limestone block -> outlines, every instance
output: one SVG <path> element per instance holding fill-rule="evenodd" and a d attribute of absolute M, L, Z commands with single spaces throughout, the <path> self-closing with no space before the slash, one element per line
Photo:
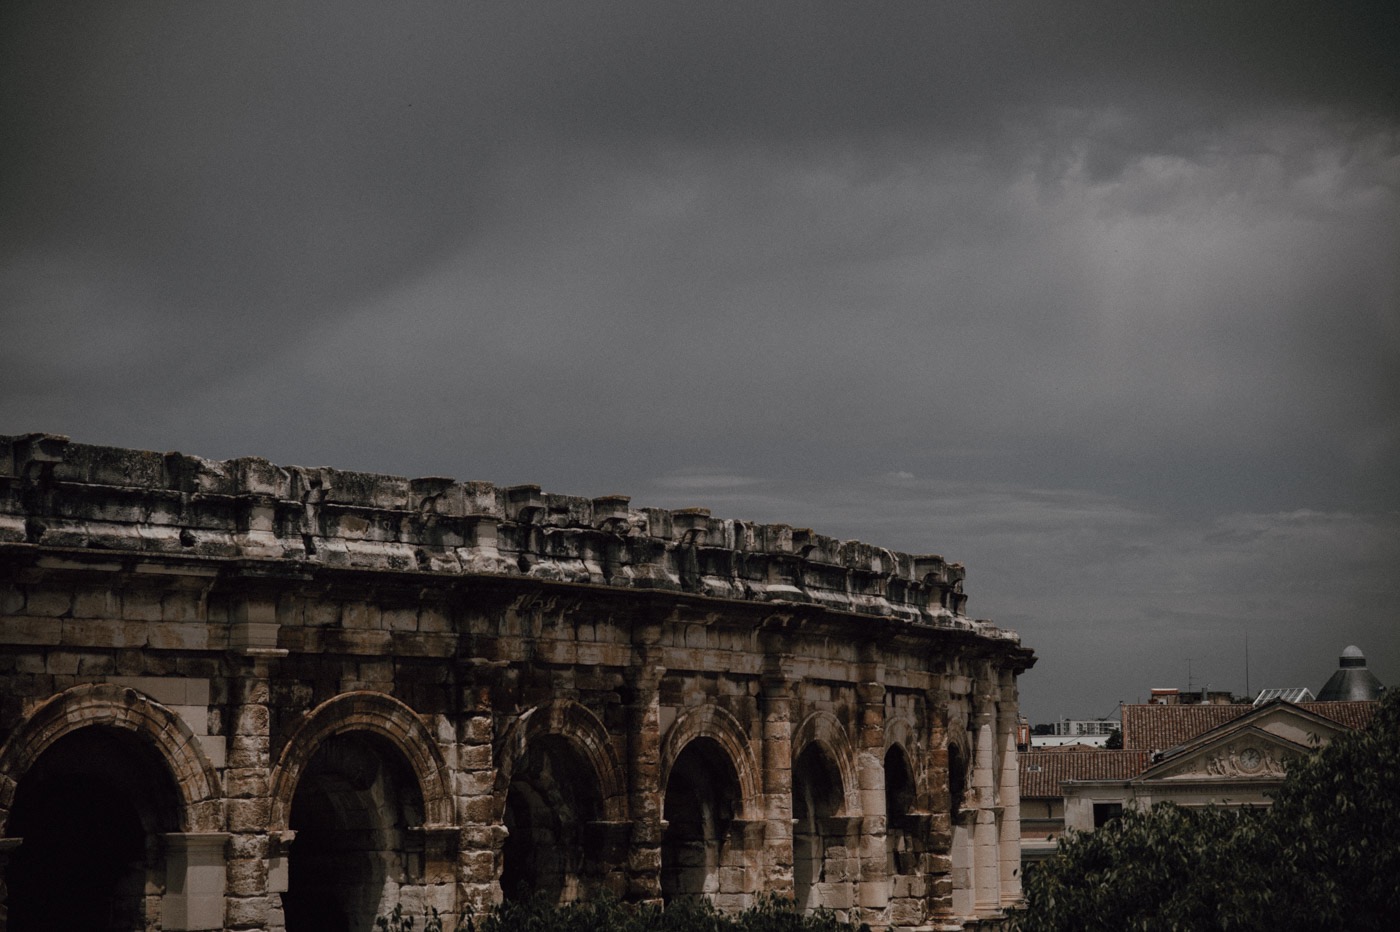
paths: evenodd
<path fill-rule="evenodd" d="M 228 767 L 247 767 L 266 768 L 269 764 L 270 739 L 265 736 L 236 735 L 229 741 Z"/>
<path fill-rule="evenodd" d="M 198 593 L 184 592 L 172 592 L 166 594 L 161 601 L 161 620 L 176 622 L 195 622 L 201 620 L 201 601 Z"/>
<path fill-rule="evenodd" d="M 495 851 L 464 851 L 460 857 L 462 875 L 466 883 L 493 883 L 498 882 Z"/>
<path fill-rule="evenodd" d="M 268 857 L 271 845 L 271 840 L 266 834 L 235 834 L 230 837 L 228 848 L 229 858 L 234 859 L 260 859 Z"/>
<path fill-rule="evenodd" d="M 218 640 L 210 638 L 210 630 L 207 625 L 198 623 L 182 623 L 160 622 L 150 624 L 147 630 L 148 646 L 155 649 L 178 650 L 202 650 L 220 647 Z"/>
<path fill-rule="evenodd" d="M 469 824 L 483 824 L 496 817 L 496 804 L 494 798 L 489 795 L 480 795 L 470 797 L 463 802 L 460 808 L 462 819 Z"/>
<path fill-rule="evenodd" d="M 61 639 L 62 622 L 57 619 L 14 615 L 6 615 L 0 618 L 0 643 L 11 644 L 58 645 Z"/>
<path fill-rule="evenodd" d="M 77 673 L 78 669 L 79 658 L 77 654 L 72 652 L 50 652 L 45 659 L 45 672 L 51 675 L 73 675 Z"/>
<path fill-rule="evenodd" d="M 77 675 L 84 678 L 102 676 L 115 672 L 115 656 L 110 654 L 102 654 L 82 653 L 77 655 L 78 661 Z"/>
<path fill-rule="evenodd" d="M 228 773 L 225 778 L 225 793 L 230 798 L 251 798 L 268 796 L 268 780 L 267 775 L 260 771 L 246 768 Z"/>
<path fill-rule="evenodd" d="M 418 627 L 418 610 L 414 607 L 406 608 L 384 608 L 380 614 L 380 623 L 383 628 L 393 631 L 416 631 Z"/>
<path fill-rule="evenodd" d="M 340 621 L 340 604 L 336 602 L 324 601 L 312 601 L 305 609 L 301 617 L 303 624 L 317 627 L 338 625 Z"/>
<path fill-rule="evenodd" d="M 146 622 L 88 618 L 81 620 L 66 619 L 61 622 L 60 640 L 63 644 L 76 646 L 99 647 L 137 648 L 146 646 L 148 638 Z"/>
<path fill-rule="evenodd" d="M 260 892 L 266 889 L 269 873 L 268 862 L 264 859 L 231 859 L 227 866 L 227 883 L 230 891 Z"/>
<path fill-rule="evenodd" d="M 36 591 L 32 590 L 27 593 L 24 605 L 24 613 L 31 616 L 52 617 L 57 617 L 69 614 L 72 608 L 73 598 L 71 593 L 45 590 Z"/>
<path fill-rule="evenodd" d="M 226 741 L 223 736 L 219 734 L 211 735 L 197 735 L 196 739 L 210 765 L 217 769 L 224 769 L 227 765 L 226 757 L 227 751 Z"/>
<path fill-rule="evenodd" d="M 231 832 L 258 832 L 265 831 L 270 823 L 271 807 L 270 800 L 265 798 L 233 799 L 228 801 L 228 825 Z"/>
<path fill-rule="evenodd" d="M 229 896 L 227 900 L 226 919 L 228 929 L 261 929 L 266 927 L 266 921 L 273 907 L 275 898 L 270 896 L 251 896 L 245 897 Z"/>
<path fill-rule="evenodd" d="M 161 608 L 162 598 L 159 592 L 140 590 L 126 590 L 121 593 L 122 617 L 129 620 L 144 621 L 161 621 Z"/>
<path fill-rule="evenodd" d="M 207 735 L 209 731 L 209 711 L 207 705 L 171 705 L 171 710 L 183 719 L 195 735 Z"/>

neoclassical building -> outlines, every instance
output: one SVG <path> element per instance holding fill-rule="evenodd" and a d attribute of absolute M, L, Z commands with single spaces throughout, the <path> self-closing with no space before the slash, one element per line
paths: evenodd
<path fill-rule="evenodd" d="M 5 884 L 2 929 L 364 931 L 395 905 L 456 916 L 515 896 L 542 895 L 564 902 L 603 889 L 632 902 L 701 895 L 734 910 L 771 891 L 879 928 L 946 929 L 992 923 L 1020 899 L 1016 677 L 1035 661 L 1014 634 L 966 616 L 962 566 L 786 527 L 712 518 L 707 511 L 633 508 L 626 497 L 581 498 L 437 478 L 414 479 L 87 446 L 53 435 L 0 436 L 0 867 Z"/>

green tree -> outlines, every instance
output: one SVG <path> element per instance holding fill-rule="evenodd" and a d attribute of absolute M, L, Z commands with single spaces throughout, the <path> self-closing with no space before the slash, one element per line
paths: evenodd
<path fill-rule="evenodd" d="M 1056 856 L 1040 864 L 1026 879 L 1027 908 L 1014 919 L 1014 927 L 1025 932 L 1052 930 L 1163 930 L 1394 929 L 1400 906 L 1400 695 L 1387 695 L 1369 729 L 1345 733 L 1293 766 L 1271 809 L 1185 810 L 1165 803 L 1145 812 L 1130 811 L 1100 830 L 1065 838 Z"/>

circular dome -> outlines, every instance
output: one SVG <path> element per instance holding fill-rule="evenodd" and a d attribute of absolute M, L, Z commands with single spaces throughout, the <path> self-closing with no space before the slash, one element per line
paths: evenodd
<path fill-rule="evenodd" d="M 1340 656 L 1340 665 L 1344 667 L 1363 667 L 1366 665 L 1364 656 L 1359 648 L 1354 645 L 1346 647 Z"/>

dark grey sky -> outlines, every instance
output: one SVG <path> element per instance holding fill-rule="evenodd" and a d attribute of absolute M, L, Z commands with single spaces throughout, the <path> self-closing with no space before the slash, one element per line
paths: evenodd
<path fill-rule="evenodd" d="M 1380 3 L 525 4 L 490 1 L 455 4 L 3 5 L 0 19 L 0 432 L 57 431 L 81 441 L 407 474 L 489 479 L 774 521 L 966 562 L 972 612 L 1018 630 L 1043 659 L 1022 684 L 1031 718 L 1099 715 L 1167 684 L 1244 688 L 1247 632 L 1253 686 L 1322 686 L 1346 644 L 1359 644 L 1383 682 L 1400 680 L 1400 6 Z"/>

